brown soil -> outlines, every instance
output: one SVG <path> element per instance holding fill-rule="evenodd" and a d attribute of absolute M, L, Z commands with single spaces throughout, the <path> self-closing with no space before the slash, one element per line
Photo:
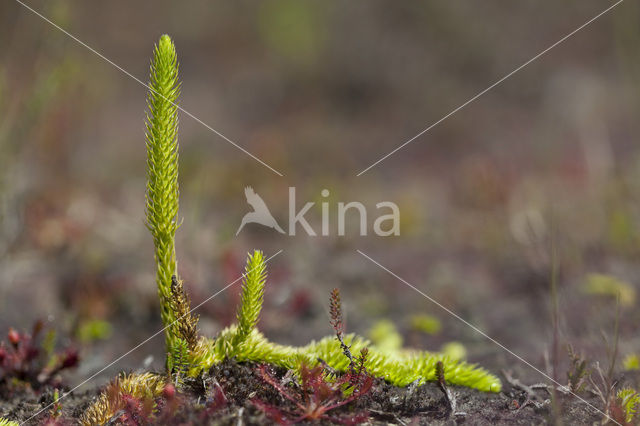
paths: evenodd
<path fill-rule="evenodd" d="M 465 414 L 452 416 L 443 394 L 436 384 L 430 383 L 420 386 L 396 387 L 379 380 L 374 385 L 371 392 L 350 404 L 330 412 L 332 416 L 348 421 L 357 413 L 367 413 L 370 424 L 468 424 L 472 425 L 523 424 L 547 424 L 551 416 L 552 408 L 547 391 L 541 390 L 536 404 L 525 404 L 527 397 L 525 392 L 506 383 L 501 393 L 491 394 L 458 387 L 453 388 L 457 401 L 457 411 Z M 215 367 L 203 378 L 186 383 L 179 397 L 184 399 L 170 419 L 172 424 L 232 424 L 261 425 L 275 423 L 272 419 L 254 405 L 251 400 L 258 399 L 285 411 L 293 408 L 292 404 L 281 396 L 273 387 L 264 383 L 257 373 L 254 365 L 229 361 Z M 31 414 L 53 402 L 53 390 L 48 389 L 37 395 L 32 392 L 8 392 L 5 388 L 0 405 L 0 412 L 3 417 L 24 422 Z M 591 424 L 600 420 L 602 416 L 572 396 L 560 396 L 560 410 L 563 424 Z M 74 424 L 83 411 L 99 393 L 99 388 L 84 392 L 75 393 L 64 399 L 61 424 Z M 204 403 L 206 399 L 205 384 L 213 379 L 217 380 L 224 392 L 227 402 L 222 408 L 206 414 Z M 48 410 L 35 420 L 31 420 L 28 424 L 41 424 L 49 417 Z M 584 399 L 599 408 L 599 400 L 588 394 L 583 394 Z M 282 378 L 287 371 L 275 370 L 278 377 Z M 151 422 L 160 425 L 166 420 Z M 118 419 L 113 419 L 112 424 L 118 424 Z M 160 399 L 158 406 L 162 407 L 163 403 Z"/>

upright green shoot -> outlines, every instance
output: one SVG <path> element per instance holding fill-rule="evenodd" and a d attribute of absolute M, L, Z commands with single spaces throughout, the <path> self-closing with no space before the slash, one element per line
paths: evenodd
<path fill-rule="evenodd" d="M 245 269 L 241 301 L 237 314 L 237 329 L 236 334 L 233 340 L 233 347 L 236 348 L 247 339 L 257 324 L 263 301 L 264 289 L 267 275 L 266 272 L 266 265 L 262 251 L 256 250 L 249 255 Z"/>
<path fill-rule="evenodd" d="M 146 210 L 147 226 L 153 237 L 157 267 L 156 278 L 161 305 L 161 314 L 164 325 L 169 326 L 177 319 L 170 302 L 172 295 L 172 277 L 177 275 L 177 264 L 175 250 L 175 234 L 178 227 L 178 144 L 177 135 L 178 127 L 177 104 L 180 91 L 180 84 L 178 80 L 178 65 L 175 47 L 169 36 L 163 35 L 155 47 L 150 69 L 150 78 L 148 100 L 148 111 L 146 119 L 147 177 Z M 167 352 L 171 354 L 177 346 L 178 337 L 173 326 L 166 329 Z"/>

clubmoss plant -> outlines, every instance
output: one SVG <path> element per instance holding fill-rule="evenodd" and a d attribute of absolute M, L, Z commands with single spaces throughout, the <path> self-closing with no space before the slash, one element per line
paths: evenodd
<path fill-rule="evenodd" d="M 156 277 L 161 306 L 161 316 L 166 329 L 166 341 L 168 356 L 168 367 L 172 367 L 175 362 L 171 359 L 176 357 L 184 346 L 179 330 L 180 325 L 175 322 L 179 318 L 171 301 L 173 297 L 172 284 L 178 275 L 175 248 L 175 233 L 179 226 L 177 217 L 179 205 L 178 170 L 178 124 L 177 107 L 180 90 L 180 84 L 178 78 L 178 65 L 175 47 L 169 36 L 163 35 L 155 47 L 150 69 L 150 77 L 146 123 L 147 173 L 146 210 L 147 226 L 152 235 L 155 247 Z"/>
<path fill-rule="evenodd" d="M 441 354 L 403 350 L 379 349 L 361 337 L 339 333 L 340 339 L 329 337 L 301 348 L 279 345 L 270 342 L 255 328 L 262 305 L 266 274 L 266 265 L 263 252 L 257 251 L 250 255 L 246 266 L 242 291 L 242 301 L 237 314 L 238 323 L 222 331 L 213 339 L 194 339 L 196 318 L 190 318 L 188 300 L 182 288 L 177 296 L 175 283 L 177 275 L 174 237 L 177 229 L 178 197 L 178 179 L 177 106 L 179 92 L 178 69 L 175 47 L 168 36 L 162 36 L 155 49 L 152 63 L 147 124 L 148 179 L 147 192 L 147 222 L 154 239 L 157 268 L 157 278 L 164 324 L 170 326 L 166 332 L 169 372 L 174 374 L 178 364 L 181 370 L 188 366 L 189 374 L 196 375 L 216 363 L 232 357 L 239 361 L 265 362 L 299 370 L 303 363 L 312 367 L 320 357 L 331 367 L 345 372 L 353 361 L 343 355 L 347 347 L 356 353 L 367 347 L 371 349 L 366 367 L 373 375 L 384 378 L 397 385 L 405 385 L 415 381 L 434 380 L 434 369 L 437 362 L 442 361 L 448 373 L 450 383 L 473 387 L 487 391 L 500 390 L 500 380 L 483 370 L 460 361 L 455 361 Z M 175 297 L 183 297 L 186 302 L 176 304 Z"/>
<path fill-rule="evenodd" d="M 354 360 L 350 353 L 367 353 L 363 368 L 372 376 L 384 379 L 397 386 L 436 380 L 435 369 L 438 364 L 446 371 L 448 384 L 465 386 L 484 391 L 498 392 L 501 388 L 500 379 L 477 366 L 442 354 L 391 347 L 378 347 L 362 337 L 344 333 L 337 289 L 332 294 L 331 304 L 332 314 L 331 322 L 336 334 L 300 347 L 287 346 L 269 342 L 256 328 L 262 306 L 267 275 L 265 258 L 262 252 L 256 251 L 249 255 L 243 278 L 241 301 L 237 315 L 237 323 L 224 329 L 214 339 L 197 335 L 197 317 L 191 314 L 190 302 L 178 274 L 175 250 L 175 234 L 178 228 L 178 131 L 177 105 L 180 88 L 176 50 L 170 38 L 164 34 L 155 47 L 152 62 L 148 101 L 149 110 L 146 122 L 147 172 L 146 214 L 148 228 L 152 234 L 155 248 L 156 278 L 161 307 L 161 317 L 166 328 L 167 368 L 170 377 L 147 373 L 125 376 L 107 388 L 88 409 L 82 418 L 82 424 L 102 424 L 110 420 L 122 407 L 123 401 L 118 395 L 125 394 L 137 398 L 158 397 L 169 380 L 179 385 L 185 375 L 198 376 L 216 364 L 232 358 L 239 362 L 249 361 L 261 364 L 272 364 L 296 371 L 299 377 L 303 368 L 313 368 L 319 364 L 339 372 L 349 373 L 353 371 Z"/>

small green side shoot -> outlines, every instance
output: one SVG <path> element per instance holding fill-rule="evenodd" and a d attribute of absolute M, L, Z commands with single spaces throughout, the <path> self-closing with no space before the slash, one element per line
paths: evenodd
<path fill-rule="evenodd" d="M 245 342 L 251 333 L 256 327 L 263 302 L 264 288 L 266 280 L 266 266 L 263 253 L 260 251 L 255 251 L 248 258 L 245 270 L 241 303 L 238 310 L 237 317 L 238 324 L 236 333 L 233 343 L 233 348 L 239 348 L 241 344 Z"/>

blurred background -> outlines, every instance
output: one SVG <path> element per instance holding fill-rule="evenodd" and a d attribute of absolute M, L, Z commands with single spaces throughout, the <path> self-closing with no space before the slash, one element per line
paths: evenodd
<path fill-rule="evenodd" d="M 360 177 L 360 171 L 612 4 L 601 0 L 448 2 L 325 1 L 147 2 L 30 1 L 26 3 L 141 80 L 147 81 L 152 46 L 164 32 L 174 38 L 180 62 L 183 107 L 285 175 L 280 177 L 186 115 L 180 114 L 181 227 L 177 239 L 179 270 L 196 305 L 240 276 L 247 251 L 260 248 L 268 255 L 285 250 L 271 262 L 260 329 L 279 343 L 303 344 L 331 333 L 327 312 L 329 289 L 341 288 L 348 330 L 383 341 L 394 326 L 407 346 L 430 350 L 445 348 L 496 371 L 517 366 L 516 360 L 356 252 L 363 252 L 543 369 L 552 338 L 550 283 L 553 259 L 558 263 L 559 342 L 572 344 L 591 359 L 604 361 L 607 347 L 601 336 L 612 334 L 616 312 L 615 293 L 620 293 L 620 359 L 640 352 L 639 314 L 635 295 L 640 283 L 640 5 L 626 2 Z M 16 2 L 3 1 L 0 8 L 0 330 L 27 329 L 39 318 L 83 351 L 77 379 L 88 376 L 160 328 L 151 237 L 144 226 L 146 89 Z M 282 226 L 287 227 L 289 186 L 295 186 L 298 206 L 316 201 L 306 218 L 319 231 L 322 200 L 330 203 L 332 237 L 287 236 L 253 224 L 234 235 L 248 207 L 242 189 L 249 184 L 260 194 Z M 211 336 L 234 320 L 239 284 L 199 308 L 201 332 Z M 360 201 L 368 207 L 370 236 L 359 236 L 357 224 L 347 224 L 347 236 L 337 238 L 337 202 Z M 138 368 L 146 361 L 161 369 L 163 338 L 152 340 L 96 379 L 102 383 L 120 370 Z M 400 236 L 378 237 L 371 233 L 379 201 L 394 201 L 401 210 Z M 542 378 L 524 368 L 521 373 L 538 382 Z"/>

